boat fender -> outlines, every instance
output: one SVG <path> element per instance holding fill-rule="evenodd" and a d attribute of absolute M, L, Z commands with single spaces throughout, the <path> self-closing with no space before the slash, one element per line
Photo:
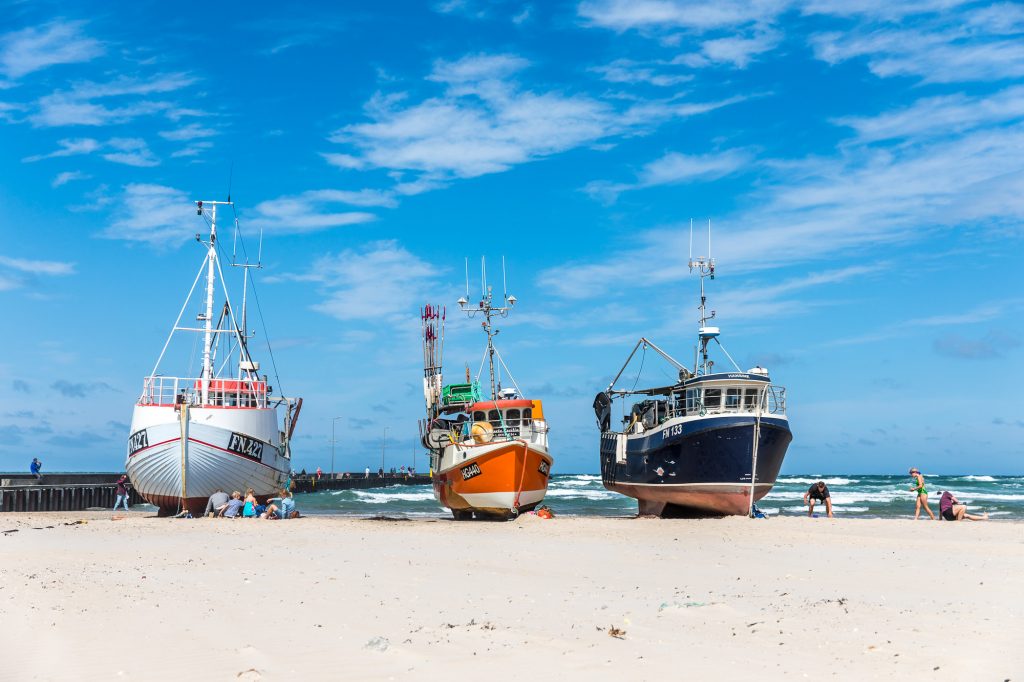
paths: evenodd
<path fill-rule="evenodd" d="M 601 392 L 596 395 L 593 406 L 601 433 L 609 430 L 611 418 L 611 407 L 612 401 L 610 396 L 606 392 Z"/>
<path fill-rule="evenodd" d="M 478 444 L 488 443 L 493 439 L 494 431 L 493 426 L 488 422 L 475 422 L 470 430 L 474 441 Z"/>

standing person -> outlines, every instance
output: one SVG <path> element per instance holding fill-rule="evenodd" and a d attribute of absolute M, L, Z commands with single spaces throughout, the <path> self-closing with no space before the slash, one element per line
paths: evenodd
<path fill-rule="evenodd" d="M 30 471 L 39 481 L 42 477 L 41 473 L 42 462 L 37 458 L 33 458 L 33 459 L 30 465 Z"/>
<path fill-rule="evenodd" d="M 910 490 L 917 493 L 914 519 L 918 521 L 922 506 L 932 520 L 937 520 L 934 514 L 931 510 L 928 504 L 928 496 L 923 476 L 917 468 L 910 468 L 909 473 L 912 478 L 912 483 Z"/>
<path fill-rule="evenodd" d="M 322 470 L 320 466 L 318 466 L 316 470 L 316 476 L 318 480 L 321 478 L 322 474 Z"/>
<path fill-rule="evenodd" d="M 370 478 L 370 468 L 367 466 L 365 469 L 365 478 Z"/>
<path fill-rule="evenodd" d="M 833 518 L 832 505 L 828 488 L 824 481 L 819 480 L 808 489 L 803 496 L 804 503 L 808 505 L 808 516 L 813 516 L 813 511 L 816 499 L 821 502 L 826 506 L 827 518 Z"/>
<path fill-rule="evenodd" d="M 126 473 L 120 477 L 116 483 L 116 498 L 113 511 L 117 511 L 118 507 L 122 505 L 125 511 L 129 511 L 128 502 L 129 495 L 128 492 L 128 487 L 129 485 Z"/>
<path fill-rule="evenodd" d="M 972 521 L 981 521 L 988 520 L 988 515 L 977 516 L 966 513 L 966 505 L 962 504 L 950 491 L 944 491 L 940 499 L 939 508 L 942 519 L 949 521 L 959 521 L 965 518 Z"/>

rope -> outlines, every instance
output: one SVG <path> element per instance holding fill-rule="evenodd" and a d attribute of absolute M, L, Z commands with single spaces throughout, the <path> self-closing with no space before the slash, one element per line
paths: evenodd
<path fill-rule="evenodd" d="M 513 501 L 512 512 L 514 515 L 518 515 L 521 494 L 525 480 L 525 473 L 529 452 L 528 444 L 524 441 L 520 440 L 523 445 L 524 453 L 522 466 L 520 472 L 520 482 L 515 496 Z"/>

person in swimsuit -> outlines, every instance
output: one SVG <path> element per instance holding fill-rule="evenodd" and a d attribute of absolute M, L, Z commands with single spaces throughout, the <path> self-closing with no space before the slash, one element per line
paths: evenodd
<path fill-rule="evenodd" d="M 923 476 L 917 468 L 912 468 L 908 471 L 912 478 L 912 483 L 910 490 L 917 493 L 914 519 L 919 520 L 921 509 L 924 508 L 931 520 L 937 520 L 934 514 L 931 510 L 928 504 L 928 496 Z"/>
<path fill-rule="evenodd" d="M 942 493 L 939 505 L 941 518 L 948 521 L 957 521 L 965 519 L 976 521 L 988 520 L 988 515 L 977 516 L 966 513 L 966 505 L 962 504 L 949 490 Z"/>
<path fill-rule="evenodd" d="M 833 518 L 832 505 L 830 497 L 830 493 L 824 481 L 819 480 L 809 488 L 803 497 L 804 503 L 808 505 L 808 516 L 813 516 L 813 511 L 816 500 L 822 502 L 826 508 L 828 518 Z"/>

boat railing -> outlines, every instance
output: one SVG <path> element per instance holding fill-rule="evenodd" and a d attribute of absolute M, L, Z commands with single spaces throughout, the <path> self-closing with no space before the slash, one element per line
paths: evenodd
<path fill-rule="evenodd" d="M 182 405 L 224 408 L 267 408 L 268 389 L 266 381 L 243 379 L 215 379 L 209 380 L 206 403 L 202 399 L 203 379 L 157 375 L 146 378 L 138 404 L 144 406 L 167 406 Z"/>

